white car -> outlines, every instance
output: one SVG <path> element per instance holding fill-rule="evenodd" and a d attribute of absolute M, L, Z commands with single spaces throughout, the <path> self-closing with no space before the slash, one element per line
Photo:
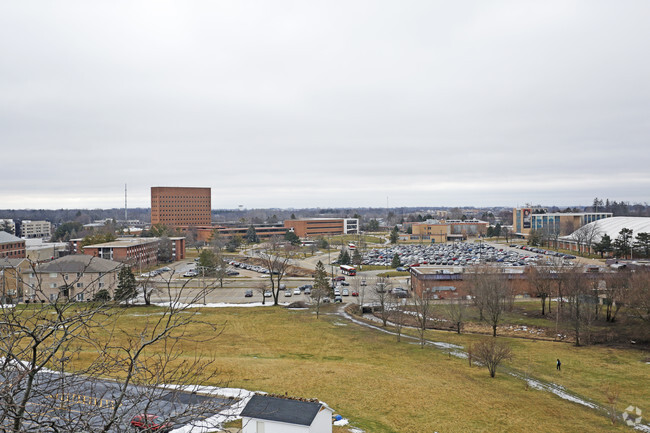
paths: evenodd
<path fill-rule="evenodd" d="M 300 295 L 302 293 L 300 289 L 299 288 L 295 288 L 297 289 L 294 289 L 293 294 L 296 295 Z"/>
<path fill-rule="evenodd" d="M 271 297 L 272 295 L 271 291 L 267 290 L 268 291 L 264 291 L 264 295 L 262 296 L 267 297 Z"/>
<path fill-rule="evenodd" d="M 287 290 L 284 292 L 284 296 L 287 297 L 291 297 L 292 295 L 292 294 L 291 290 Z"/>

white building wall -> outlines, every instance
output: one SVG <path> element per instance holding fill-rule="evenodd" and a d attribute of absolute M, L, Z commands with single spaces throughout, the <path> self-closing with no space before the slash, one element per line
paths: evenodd
<path fill-rule="evenodd" d="M 343 220 L 344 222 L 344 234 L 354 234 L 358 233 L 359 227 L 359 220 L 357 219 L 351 218 L 347 218 Z"/>
<path fill-rule="evenodd" d="M 313 431 L 307 426 L 303 426 L 266 420 L 261 420 L 253 418 L 249 418 L 243 417 L 242 422 L 243 426 L 242 433 L 310 433 Z M 263 432 L 258 430 L 258 421 L 265 423 Z"/>
<path fill-rule="evenodd" d="M 316 416 L 310 427 L 309 432 L 312 433 L 332 433 L 332 412 L 328 409 L 323 408 Z"/>

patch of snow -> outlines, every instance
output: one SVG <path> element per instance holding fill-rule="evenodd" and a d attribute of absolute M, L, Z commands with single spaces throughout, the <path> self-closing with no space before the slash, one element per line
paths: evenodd
<path fill-rule="evenodd" d="M 339 420 L 333 422 L 333 425 L 338 426 L 344 426 L 349 424 L 349 422 L 347 419 L 343 418 Z"/>
<path fill-rule="evenodd" d="M 258 307 L 268 307 L 273 306 L 273 303 L 271 302 L 264 305 L 260 302 L 250 303 L 222 303 L 192 304 L 188 304 L 176 302 L 173 304 L 175 308 L 226 308 L 241 307 L 245 308 Z M 162 302 L 160 303 L 151 303 L 153 305 L 161 307 L 167 307 L 171 304 Z M 279 303 L 279 305 L 284 306 L 290 305 L 287 303 Z"/>

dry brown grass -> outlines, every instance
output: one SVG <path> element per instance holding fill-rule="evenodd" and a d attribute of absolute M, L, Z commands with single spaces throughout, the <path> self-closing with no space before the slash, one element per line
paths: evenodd
<path fill-rule="evenodd" d="M 468 361 L 449 357 L 446 353 L 404 342 L 398 343 L 394 337 L 352 324 L 337 316 L 324 314 L 318 321 L 310 311 L 290 311 L 280 308 L 262 308 L 200 309 L 200 318 L 216 324 L 225 324 L 223 332 L 212 345 L 185 344 L 187 357 L 199 352 L 202 356 L 213 357 L 222 372 L 218 382 L 208 383 L 321 399 L 357 426 L 369 432 L 528 432 L 538 430 L 547 433 L 574 431 L 625 431 L 622 426 L 613 426 L 605 416 L 540 391 L 527 390 L 522 381 L 500 373 L 492 380 L 484 368 L 468 366 Z M 603 401 L 601 376 L 621 384 L 620 401 L 644 408 L 650 405 L 647 394 L 647 365 L 640 362 L 640 355 L 631 351 L 593 348 L 576 349 L 566 344 L 512 340 L 515 356 L 514 367 L 526 368 L 530 374 L 554 381 L 591 398 Z M 119 321 L 120 328 L 132 331 L 140 329 L 158 308 L 130 308 Z M 429 331 L 429 338 L 465 345 L 484 337 L 460 335 L 446 332 Z M 554 360 L 559 357 L 563 361 L 562 375 L 556 374 Z M 202 372 L 196 371 L 196 382 L 202 382 Z M 198 327 L 186 331 L 199 333 L 203 330 Z M 91 358 L 93 353 L 84 353 L 85 360 Z"/>

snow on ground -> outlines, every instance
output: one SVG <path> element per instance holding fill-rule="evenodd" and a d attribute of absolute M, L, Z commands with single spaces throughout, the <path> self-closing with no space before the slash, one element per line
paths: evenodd
<path fill-rule="evenodd" d="M 177 302 L 173 303 L 175 308 L 233 308 L 240 307 L 244 308 L 261 307 L 268 307 L 273 306 L 272 302 L 267 303 L 263 305 L 261 302 L 251 303 L 244 303 L 240 304 L 234 303 L 208 303 L 204 304 L 200 303 L 189 304 Z M 160 303 L 151 303 L 153 305 L 161 307 L 167 307 L 171 304 L 162 302 Z M 279 303 L 280 306 L 285 306 L 289 305 L 289 303 Z"/>

